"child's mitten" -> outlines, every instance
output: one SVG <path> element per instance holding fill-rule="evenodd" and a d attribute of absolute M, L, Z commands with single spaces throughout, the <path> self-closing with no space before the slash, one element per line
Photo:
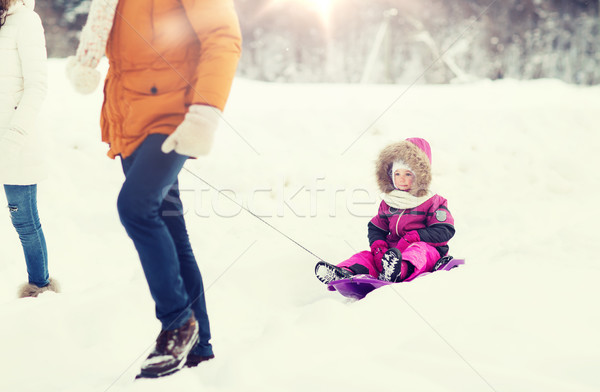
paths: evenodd
<path fill-rule="evenodd" d="M 402 253 L 411 243 L 418 242 L 421 240 L 419 235 L 417 231 L 413 230 L 406 233 L 397 244 L 397 247 Z"/>
<path fill-rule="evenodd" d="M 375 240 L 371 246 L 371 252 L 373 256 L 376 268 L 377 268 L 378 272 L 382 272 L 382 258 L 385 253 L 388 249 L 388 245 L 386 241 L 380 240 Z"/>

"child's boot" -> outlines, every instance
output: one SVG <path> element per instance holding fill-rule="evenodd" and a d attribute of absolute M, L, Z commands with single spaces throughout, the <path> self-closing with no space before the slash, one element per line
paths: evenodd
<path fill-rule="evenodd" d="M 391 248 L 382 256 L 382 271 L 379 276 L 378 279 L 391 282 L 400 282 L 407 278 L 411 274 L 410 270 L 412 266 L 409 262 L 403 261 L 401 251 L 395 248 Z"/>
<path fill-rule="evenodd" d="M 354 273 L 348 269 L 339 267 L 323 261 L 321 261 L 316 264 L 315 269 L 315 274 L 318 279 L 322 282 L 326 284 L 330 283 L 332 281 L 350 278 Z"/>

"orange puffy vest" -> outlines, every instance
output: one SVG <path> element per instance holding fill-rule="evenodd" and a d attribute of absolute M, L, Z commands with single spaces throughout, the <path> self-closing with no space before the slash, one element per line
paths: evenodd
<path fill-rule="evenodd" d="M 107 44 L 107 55 L 110 64 L 104 87 L 104 100 L 101 116 L 102 140 L 110 144 L 108 155 L 112 158 L 119 154 L 124 158 L 130 155 L 143 141 L 147 135 L 155 133 L 171 134 L 183 120 L 191 104 L 207 104 L 223 110 L 228 97 L 241 51 L 241 35 L 237 16 L 231 0 L 127 0 L 119 2 L 111 32 Z"/>

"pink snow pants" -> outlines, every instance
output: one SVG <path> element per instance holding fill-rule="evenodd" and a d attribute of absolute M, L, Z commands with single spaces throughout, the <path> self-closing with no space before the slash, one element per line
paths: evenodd
<path fill-rule="evenodd" d="M 411 263 L 414 267 L 414 271 L 405 281 L 411 280 L 415 278 L 419 275 L 425 272 L 431 272 L 435 264 L 440 257 L 438 251 L 432 246 L 424 242 L 417 242 L 411 244 L 402 254 L 402 259 Z M 378 278 L 380 270 L 376 266 L 371 251 L 363 251 L 354 255 L 347 260 L 336 265 L 339 267 L 351 267 L 357 264 L 367 268 L 371 276 Z"/>

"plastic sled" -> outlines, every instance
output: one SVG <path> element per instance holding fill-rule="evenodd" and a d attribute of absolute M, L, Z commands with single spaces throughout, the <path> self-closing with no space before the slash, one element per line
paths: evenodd
<path fill-rule="evenodd" d="M 351 276 L 351 278 L 332 281 L 327 286 L 329 291 L 337 291 L 343 296 L 357 300 L 364 298 L 367 294 L 376 289 L 386 285 L 395 284 L 391 282 L 379 280 L 369 275 L 363 274 Z M 465 259 L 456 259 L 451 256 L 446 256 L 437 261 L 432 272 L 426 272 L 419 275 L 412 279 L 406 280 L 402 283 L 442 270 L 448 271 L 465 263 Z"/>

